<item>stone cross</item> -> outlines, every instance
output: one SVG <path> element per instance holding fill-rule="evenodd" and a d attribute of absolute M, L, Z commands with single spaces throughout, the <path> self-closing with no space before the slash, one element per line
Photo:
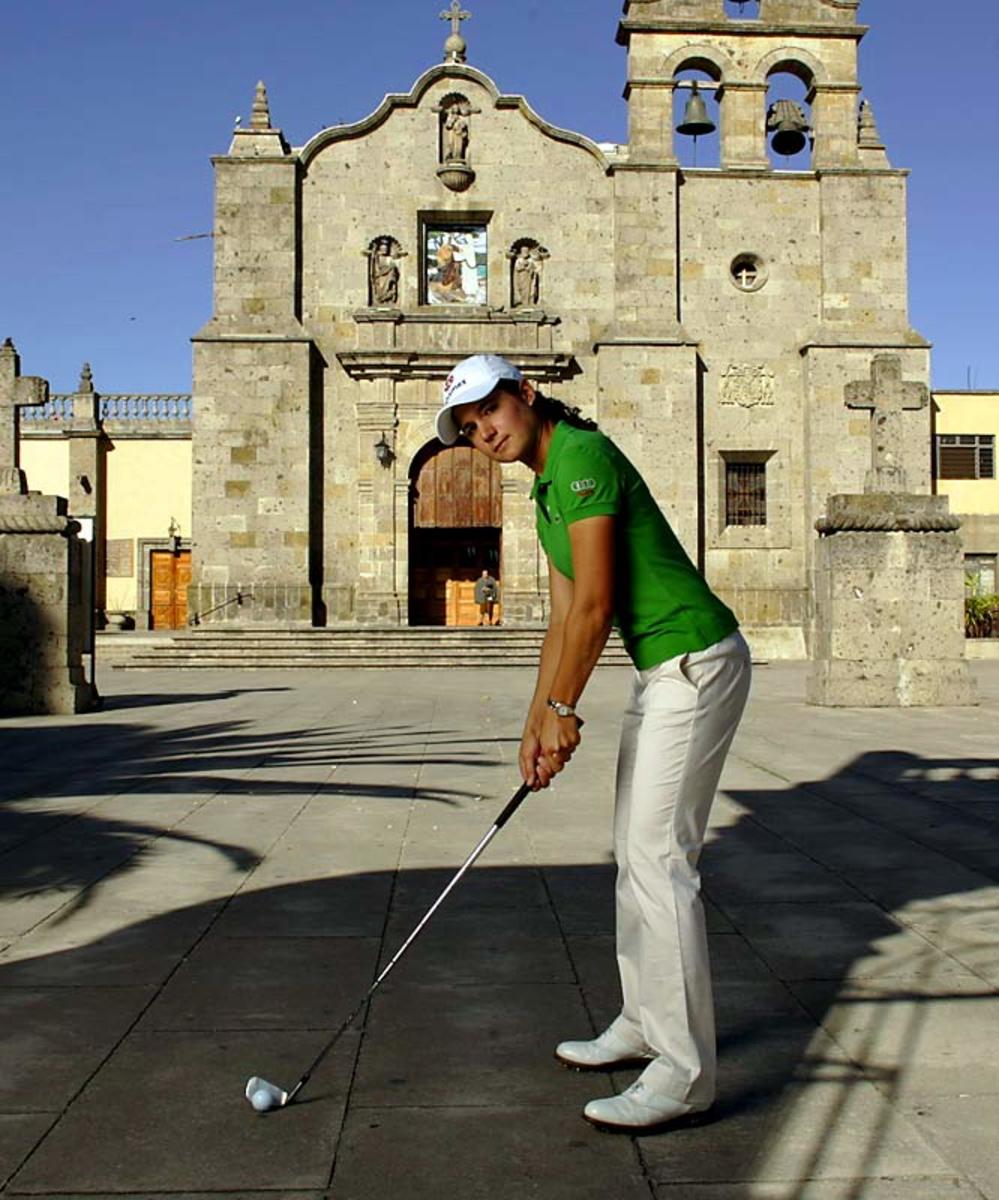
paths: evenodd
<path fill-rule="evenodd" d="M 44 404 L 48 398 L 48 383 L 40 377 L 20 377 L 20 360 L 12 341 L 8 337 L 0 347 L 0 494 L 24 494 L 27 490 L 24 474 L 19 467 L 19 453 L 17 433 L 17 407 Z"/>
<path fill-rule="evenodd" d="M 874 356 L 870 381 L 857 381 L 846 384 L 845 395 L 847 407 L 871 410 L 871 466 L 866 475 L 864 489 L 866 493 L 905 493 L 907 489 L 906 473 L 902 465 L 905 421 L 904 411 L 924 409 L 929 400 L 929 390 L 925 384 L 902 381 L 902 359 L 898 355 L 883 354 Z"/>
<path fill-rule="evenodd" d="M 472 13 L 462 10 L 459 0 L 452 0 L 450 9 L 445 11 L 440 14 L 440 19 L 451 21 L 452 36 L 460 36 L 461 32 L 461 22 L 471 18 Z"/>

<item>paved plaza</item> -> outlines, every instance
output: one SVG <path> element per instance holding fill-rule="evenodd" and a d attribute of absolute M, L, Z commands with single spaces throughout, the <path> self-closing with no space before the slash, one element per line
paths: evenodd
<path fill-rule="evenodd" d="M 289 1109 L 259 1117 L 241 1094 L 251 1073 L 291 1086 L 515 790 L 520 719 L 533 681 L 525 670 L 104 673 L 104 710 L 84 717 L 6 719 L 0 729 L 0 1194 L 13 1197 L 178 1196 L 424 1200 L 967 1200 L 999 1197 L 999 662 L 975 665 L 984 703 L 976 709 L 820 710 L 803 705 L 804 665 L 764 664 L 722 782 L 702 863 L 718 1004 L 721 1094 L 710 1124 L 639 1138 L 598 1133 L 579 1117 L 585 1100 L 621 1089 L 635 1073 L 572 1074 L 551 1058 L 556 1041 L 597 1031 L 616 1011 L 609 814 L 617 731 L 628 671 L 601 668 L 583 698 L 584 746 L 552 791 L 528 799 Z"/>

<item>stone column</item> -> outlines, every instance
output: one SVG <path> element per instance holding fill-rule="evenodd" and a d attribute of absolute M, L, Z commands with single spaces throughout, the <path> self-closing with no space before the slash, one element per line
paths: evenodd
<path fill-rule="evenodd" d="M 93 600 L 97 625 L 102 628 L 106 620 L 106 568 L 107 454 L 109 442 L 100 421 L 99 396 L 95 391 L 89 363 L 84 363 L 77 392 L 73 397 L 73 419 L 65 429 L 69 442 L 69 512 L 74 519 L 85 518 L 91 523 L 92 534 L 90 570 L 93 574 Z"/>
<path fill-rule="evenodd" d="M 396 520 L 396 474 L 398 466 L 396 447 L 397 411 L 392 379 L 384 378 L 363 384 L 363 390 L 375 394 L 365 397 L 357 406 L 358 565 L 356 620 L 363 625 L 400 625 L 406 605 L 398 592 L 396 575 L 399 535 Z"/>
<path fill-rule="evenodd" d="M 829 84 L 815 86 L 810 98 L 814 136 L 813 168 L 817 170 L 832 167 L 854 167 L 858 165 L 857 104 L 860 87 L 854 84 Z"/>
<path fill-rule="evenodd" d="M 500 575 L 503 624 L 509 628 L 545 624 L 548 612 L 548 585 L 543 553 L 536 535 L 534 506 L 530 499 L 531 478 L 505 474 L 502 483 L 502 558 Z"/>
<path fill-rule="evenodd" d="M 629 129 L 629 161 L 633 163 L 665 165 L 674 165 L 676 161 L 673 139 L 674 111 L 674 87 L 658 81 L 635 81 L 627 84 L 625 95 L 628 105 Z"/>
<path fill-rule="evenodd" d="M 730 83 L 726 84 L 720 96 L 721 130 L 721 165 L 723 169 L 743 168 L 765 170 L 770 167 L 766 146 L 765 105 L 767 86 L 763 83 Z"/>

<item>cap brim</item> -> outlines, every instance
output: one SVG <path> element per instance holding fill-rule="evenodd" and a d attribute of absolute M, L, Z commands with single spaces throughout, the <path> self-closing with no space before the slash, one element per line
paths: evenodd
<path fill-rule="evenodd" d="M 451 446 L 458 440 L 460 433 L 451 408 L 445 407 L 438 412 L 436 419 L 437 438 L 446 446 Z"/>

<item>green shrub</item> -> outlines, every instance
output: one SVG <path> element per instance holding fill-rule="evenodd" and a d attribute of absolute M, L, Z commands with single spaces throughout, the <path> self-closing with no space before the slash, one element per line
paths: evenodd
<path fill-rule="evenodd" d="M 999 637 L 999 595 L 994 594 L 990 595 L 973 594 L 965 597 L 965 632 L 967 637 L 982 638 Z"/>

